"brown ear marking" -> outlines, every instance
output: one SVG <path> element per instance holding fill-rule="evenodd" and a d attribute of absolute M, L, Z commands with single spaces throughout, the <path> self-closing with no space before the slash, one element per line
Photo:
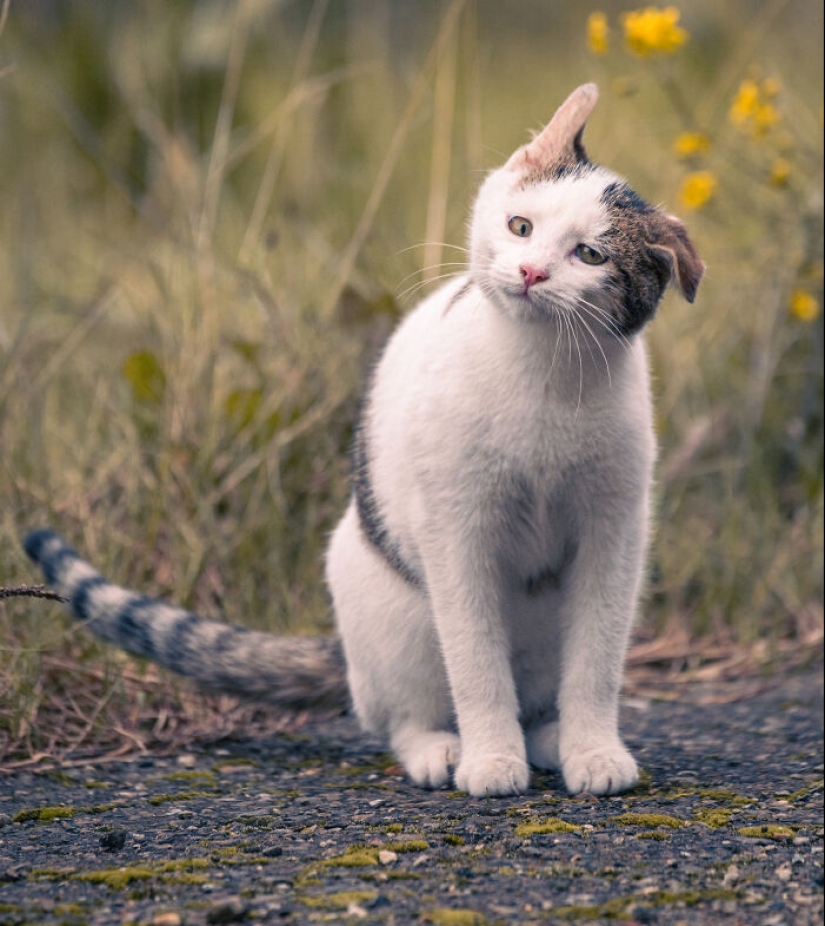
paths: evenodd
<path fill-rule="evenodd" d="M 587 83 L 576 88 L 561 105 L 549 123 L 532 141 L 521 147 L 512 155 L 505 166 L 514 170 L 541 170 L 562 162 L 585 162 L 587 158 L 581 139 L 585 125 L 598 100 L 598 88 L 594 83 Z"/>
<path fill-rule="evenodd" d="M 650 237 L 646 242 L 647 246 L 654 255 L 667 263 L 671 271 L 671 278 L 689 304 L 694 302 L 697 289 L 706 268 L 688 235 L 683 223 L 676 218 L 662 213 L 655 213 L 650 220 L 649 229 Z"/>

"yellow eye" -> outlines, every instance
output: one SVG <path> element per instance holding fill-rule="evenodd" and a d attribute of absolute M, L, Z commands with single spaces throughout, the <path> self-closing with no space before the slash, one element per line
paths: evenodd
<path fill-rule="evenodd" d="M 584 244 L 579 243 L 576 247 L 574 251 L 575 256 L 579 258 L 584 263 L 590 265 L 600 265 L 605 263 L 608 258 L 596 250 Z"/>
<path fill-rule="evenodd" d="M 526 218 L 519 216 L 513 216 L 508 222 L 508 228 L 513 234 L 519 237 L 526 238 L 531 235 L 533 228 L 532 223 Z"/>

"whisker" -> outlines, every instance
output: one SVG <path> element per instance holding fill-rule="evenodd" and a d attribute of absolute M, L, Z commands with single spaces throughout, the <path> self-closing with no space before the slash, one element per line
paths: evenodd
<path fill-rule="evenodd" d="M 465 253 L 469 253 L 469 247 L 438 241 L 434 241 L 432 242 L 424 242 L 416 244 L 403 248 L 396 252 L 398 254 L 409 252 L 409 251 L 434 245 L 445 247 L 461 251 Z"/>
<path fill-rule="evenodd" d="M 452 279 L 461 275 L 461 271 L 454 271 L 441 274 L 418 281 L 397 293 L 398 299 L 405 299 L 431 284 L 444 280 Z"/>
<path fill-rule="evenodd" d="M 599 340 L 583 315 L 577 312 L 575 316 L 576 321 L 590 337 L 598 349 L 603 359 L 608 380 L 608 384 L 612 387 L 612 381 L 609 363 L 607 356 Z"/>
<path fill-rule="evenodd" d="M 605 331 L 616 339 L 629 346 L 630 342 L 628 338 L 619 329 L 615 320 L 603 308 L 592 303 L 580 297 L 579 302 L 580 307 L 587 312 L 588 316 L 603 327 Z"/>
<path fill-rule="evenodd" d="M 408 274 L 399 281 L 397 285 L 401 286 L 409 280 L 415 277 L 429 272 L 435 270 L 443 269 L 449 267 L 468 268 L 468 263 L 461 261 L 453 262 L 442 262 L 417 269 Z"/>

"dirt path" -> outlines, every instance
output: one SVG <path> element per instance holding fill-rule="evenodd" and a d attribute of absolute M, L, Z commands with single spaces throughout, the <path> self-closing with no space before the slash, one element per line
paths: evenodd
<path fill-rule="evenodd" d="M 28 772 L 0 778 L 0 924 L 149 924 L 258 923 L 503 924 L 603 922 L 771 926 L 821 923 L 823 912 L 823 807 L 822 674 L 820 668 L 768 683 L 759 695 L 733 704 L 697 704 L 694 690 L 690 702 L 627 701 L 624 707 L 624 735 L 645 770 L 642 786 L 629 794 L 607 799 L 567 798 L 556 775 L 535 775 L 531 792 L 518 798 L 482 800 L 446 791 L 424 793 L 410 786 L 381 746 L 361 737 L 348 719 L 311 726 L 298 734 L 204 750 L 173 759 L 155 758 L 41 774 Z"/>

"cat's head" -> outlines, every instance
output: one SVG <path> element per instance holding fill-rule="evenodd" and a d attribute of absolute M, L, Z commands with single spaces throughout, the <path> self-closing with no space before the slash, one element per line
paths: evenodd
<path fill-rule="evenodd" d="M 567 312 L 589 317 L 592 330 L 626 336 L 636 332 L 652 317 L 668 283 L 673 282 L 688 301 L 692 303 L 705 268 L 680 221 L 643 201 L 618 175 L 589 161 L 581 141 L 584 126 L 598 99 L 597 86 L 587 83 L 573 92 L 546 127 L 530 142 L 517 150 L 504 166 L 490 174 L 480 189 L 471 224 L 471 275 L 493 301 L 514 318 L 540 320 Z"/>

